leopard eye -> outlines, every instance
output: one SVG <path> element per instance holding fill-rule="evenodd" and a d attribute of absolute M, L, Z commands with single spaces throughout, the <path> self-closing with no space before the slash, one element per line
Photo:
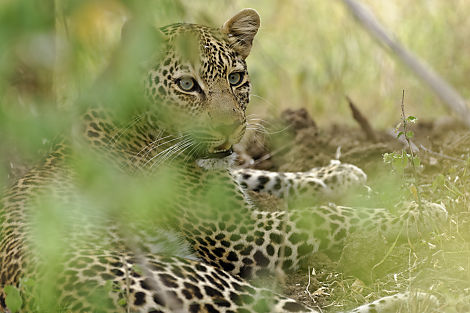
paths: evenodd
<path fill-rule="evenodd" d="M 188 92 L 196 90 L 197 86 L 198 86 L 196 81 L 192 77 L 188 76 L 185 76 L 177 80 L 177 85 L 184 91 Z"/>
<path fill-rule="evenodd" d="M 235 86 L 239 85 L 242 81 L 243 75 L 243 73 L 239 72 L 234 72 L 230 74 L 229 73 L 228 80 L 231 86 Z"/>

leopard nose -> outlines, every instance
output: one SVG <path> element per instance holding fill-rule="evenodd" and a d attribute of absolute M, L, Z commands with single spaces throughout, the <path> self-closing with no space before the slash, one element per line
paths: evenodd
<path fill-rule="evenodd" d="M 235 123 L 227 124 L 221 124 L 215 127 L 214 126 L 214 130 L 224 136 L 228 137 L 235 133 L 236 130 L 241 126 L 240 122 L 233 122 Z"/>

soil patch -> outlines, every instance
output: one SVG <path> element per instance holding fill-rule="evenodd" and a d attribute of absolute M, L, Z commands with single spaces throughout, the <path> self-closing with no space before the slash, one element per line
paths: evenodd
<path fill-rule="evenodd" d="M 435 121 L 418 121 L 413 127 L 412 147 L 419 163 L 414 167 L 409 164 L 403 169 L 384 162 L 384 153 L 410 153 L 410 145 L 397 139 L 392 131 L 374 131 L 374 142 L 358 127 L 332 125 L 326 129 L 319 129 L 305 110 L 294 111 L 290 110 L 283 113 L 280 118 L 267 122 L 275 130 L 270 134 L 251 134 L 238 148 L 242 157 L 240 161 L 241 166 L 278 171 L 305 171 L 314 167 L 327 165 L 332 158 L 361 167 L 368 174 L 368 184 L 373 190 L 367 194 L 358 192 L 334 201 L 338 204 L 367 207 L 384 207 L 399 214 L 399 202 L 424 200 L 444 204 L 449 214 L 448 221 L 443 225 L 439 225 L 421 238 L 409 239 L 405 242 L 386 242 L 381 238 L 358 234 L 351 235 L 340 257 L 333 260 L 323 254 L 313 256 L 305 267 L 287 278 L 284 293 L 313 307 L 320 307 L 327 312 L 343 311 L 384 296 L 407 290 L 418 290 L 434 294 L 441 302 L 440 306 L 412 303 L 401 312 L 470 312 L 470 131 L 456 120 L 445 118 Z M 253 193 L 256 203 L 265 209 L 285 208 L 285 204 L 274 198 Z"/>

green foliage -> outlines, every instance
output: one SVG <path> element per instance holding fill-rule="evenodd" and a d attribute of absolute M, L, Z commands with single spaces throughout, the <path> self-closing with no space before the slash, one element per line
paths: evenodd
<path fill-rule="evenodd" d="M 446 180 L 444 175 L 443 174 L 440 174 L 436 175 L 432 183 L 432 188 L 433 192 L 434 192 L 440 189 L 445 186 L 445 184 Z"/>
<path fill-rule="evenodd" d="M 405 150 L 400 151 L 402 152 L 398 152 L 384 153 L 383 157 L 383 161 L 388 164 L 391 164 L 392 168 L 398 172 L 399 172 L 403 173 L 407 167 L 411 164 L 415 167 L 417 168 L 421 165 L 421 161 L 419 157 L 418 156 L 414 156 L 410 154 L 405 152 Z"/>
<path fill-rule="evenodd" d="M 305 106 L 314 113 L 316 122 L 344 121 L 349 112 L 342 99 L 345 92 L 358 99 L 362 110 L 375 117 L 372 121 L 377 127 L 386 127 L 392 123 L 397 109 L 391 96 L 407 85 L 415 115 L 426 118 L 442 114 L 438 101 L 408 72 L 369 38 L 338 2 L 301 0 L 293 2 L 265 0 L 254 1 L 181 1 L 169 0 L 147 1 L 81 1 L 77 0 L 40 2 L 39 1 L 3 1 L 0 5 L 0 77 L 0 185 L 10 183 L 16 177 L 4 178 L 19 164 L 33 165 L 43 158 L 57 136 L 75 135 L 79 131 L 78 116 L 87 105 L 98 103 L 113 109 L 125 129 L 142 105 L 137 99 L 141 81 L 140 69 L 148 65 L 140 62 L 150 55 L 160 53 L 160 39 L 150 33 L 146 23 L 161 26 L 180 21 L 209 24 L 218 28 L 230 16 L 244 7 L 254 7 L 261 14 L 262 26 L 247 61 L 254 89 L 250 111 L 267 115 L 266 111 L 276 114 L 287 107 Z M 408 46 L 434 66 L 469 98 L 467 84 L 470 67 L 469 58 L 460 51 L 466 51 L 470 32 L 467 14 L 470 4 L 461 2 L 457 10 L 450 1 L 410 1 L 380 2 L 368 0 L 369 4 L 390 29 Z M 87 204 L 88 213 L 110 214 L 124 227 L 132 219 L 158 220 L 162 209 L 175 195 L 171 169 L 162 169 L 157 177 L 136 178 L 123 175 L 106 164 L 96 162 L 97 156 L 75 147 L 69 164 L 78 169 L 76 194 Z M 61 256 L 69 249 L 62 240 L 64 232 L 82 237 L 82 227 L 68 227 L 72 222 L 68 211 L 63 211 L 64 204 L 47 195 L 37 205 L 34 231 L 38 251 L 47 261 L 47 266 L 40 270 L 48 279 L 23 279 L 19 289 L 35 297 L 37 312 L 54 312 L 62 310 L 56 307 L 57 291 L 54 287 L 60 268 Z M 384 155 L 384 161 L 401 174 L 411 165 L 420 167 L 420 159 L 402 151 Z M 5 286 L 6 302 L 11 312 L 17 312 L 23 304 L 18 287 Z M 139 21 L 131 31 L 128 44 L 117 49 L 124 17 Z M 444 176 L 437 176 L 432 188 L 446 188 L 454 194 L 462 194 L 464 190 Z M 216 182 L 205 193 L 208 203 L 221 203 L 224 198 Z M 92 301 L 99 303 L 108 291 L 116 287 L 107 282 Z M 397 135 L 406 139 L 414 138 L 413 131 L 402 131 Z M 113 81 L 102 76 L 111 62 Z M 406 123 L 415 123 L 417 118 L 408 115 Z M 449 69 L 448 60 L 460 65 Z M 120 305 L 127 306 L 126 299 L 120 299 Z M 447 19 L 450 10 L 453 18 Z"/>
<path fill-rule="evenodd" d="M 420 162 L 419 158 L 415 157 L 414 157 L 410 154 L 407 153 L 403 150 L 400 152 L 384 153 L 383 158 L 384 162 L 390 164 L 391 164 L 392 168 L 398 172 L 403 172 L 408 166 L 412 161 L 416 165 L 414 166 L 419 166 Z"/>
<path fill-rule="evenodd" d="M 402 121 L 396 126 L 395 131 L 397 134 L 396 138 L 398 139 L 402 138 L 407 145 L 409 152 L 408 154 L 403 148 L 401 152 L 384 153 L 383 158 L 384 162 L 391 164 L 393 170 L 397 173 L 401 173 L 404 178 L 405 171 L 409 164 L 410 164 L 413 170 L 414 176 L 402 183 L 403 187 L 409 190 L 416 201 L 421 205 L 421 198 L 419 189 L 416 186 L 416 176 L 421 164 L 421 161 L 418 156 L 414 153 L 411 140 L 414 136 L 414 132 L 410 131 L 408 127 L 417 121 L 417 118 L 413 116 L 405 116 L 405 105 L 404 100 L 405 94 L 405 90 L 402 90 L 401 109 L 402 117 Z"/>
<path fill-rule="evenodd" d="M 465 197 L 465 191 L 460 189 L 458 185 L 450 179 L 442 174 L 437 174 L 439 175 L 436 175 L 432 182 L 432 189 L 434 192 L 442 190 L 446 191 L 450 197 Z"/>
<path fill-rule="evenodd" d="M 395 127 L 396 137 L 398 139 L 403 138 L 407 145 L 409 149 L 409 153 L 405 152 L 404 148 L 399 154 L 398 152 L 386 153 L 382 156 L 385 163 L 391 164 L 393 169 L 399 172 L 403 173 L 408 166 L 408 164 L 411 164 L 412 168 L 416 171 L 419 167 L 421 163 L 420 159 L 413 152 L 412 144 L 410 139 L 414 137 L 414 132 L 409 130 L 409 124 L 413 124 L 417 122 L 417 118 L 413 116 L 405 116 L 405 105 L 404 100 L 405 94 L 405 90 L 402 90 L 401 111 L 402 115 L 402 119 L 400 123 Z"/>
<path fill-rule="evenodd" d="M 396 130 L 397 134 L 396 138 L 399 139 L 400 137 L 404 137 L 405 140 L 408 140 L 414 137 L 414 132 L 412 131 L 406 130 L 408 124 L 413 124 L 417 122 L 419 120 L 415 117 L 413 116 L 409 116 L 405 118 L 404 118 L 402 122 L 400 122 L 395 128 L 395 132 Z M 404 129 L 401 131 L 399 130 L 401 126 Z"/>
<path fill-rule="evenodd" d="M 5 286 L 4 291 L 6 293 L 6 297 L 5 302 L 10 311 L 10 312 L 14 313 L 18 312 L 21 308 L 23 303 L 20 292 L 18 289 L 13 286 L 8 285 L 10 286 Z"/>

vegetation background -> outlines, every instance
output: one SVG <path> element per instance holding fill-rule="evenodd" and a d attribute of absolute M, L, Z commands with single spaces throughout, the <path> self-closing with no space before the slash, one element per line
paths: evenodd
<path fill-rule="evenodd" d="M 248 111 L 266 118 L 277 116 L 286 108 L 306 108 L 320 126 L 335 124 L 354 125 L 345 97 L 349 96 L 377 130 L 394 127 L 400 119 L 402 90 L 406 89 L 406 112 L 423 120 L 434 120 L 449 115 L 438 98 L 392 55 L 377 44 L 351 16 L 340 1 L 296 0 L 214 0 L 198 1 L 164 0 L 147 1 L 91 0 L 19 1 L 7 0 L 0 3 L 0 188 L 20 175 L 49 149 L 51 141 L 59 134 L 70 131 L 70 126 L 76 123 L 76 100 L 90 89 L 99 75 L 109 64 L 112 55 L 119 43 L 122 25 L 128 18 L 148 20 L 158 26 L 179 22 L 199 23 L 218 27 L 241 8 L 252 7 L 259 12 L 262 24 L 247 62 L 253 86 L 253 97 Z M 469 100 L 470 52 L 470 0 L 406 0 L 384 1 L 361 0 L 368 5 L 388 30 L 406 47 L 430 65 Z M 116 90 L 115 98 L 126 98 L 126 90 Z M 147 38 L 143 34 L 141 44 Z M 451 180 L 445 175 L 443 181 Z M 468 276 L 468 263 L 465 270 Z"/>

